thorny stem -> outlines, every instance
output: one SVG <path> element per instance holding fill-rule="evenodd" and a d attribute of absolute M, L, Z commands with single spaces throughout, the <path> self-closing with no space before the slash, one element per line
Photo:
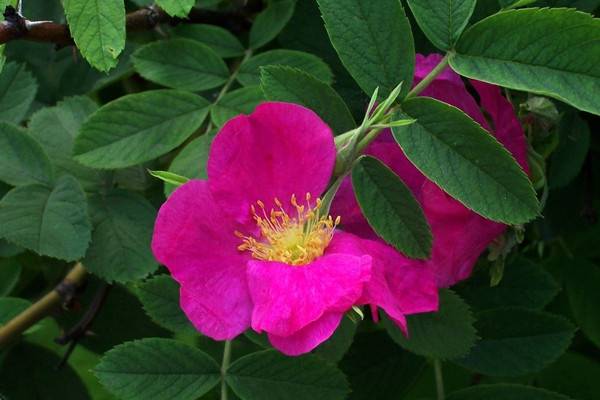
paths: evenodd
<path fill-rule="evenodd" d="M 437 395 L 437 400 L 444 400 L 445 398 L 443 379 L 441 362 L 439 359 L 435 359 L 433 362 L 435 378 Z"/>
<path fill-rule="evenodd" d="M 81 285 L 86 277 L 87 272 L 81 263 L 77 263 L 64 279 L 62 283 L 35 303 L 0 328 L 0 349 L 4 348 L 15 340 L 25 331 L 39 321 L 47 316 L 58 306 L 65 301 L 65 288 L 73 288 Z"/>
<path fill-rule="evenodd" d="M 228 390 L 225 378 L 228 369 L 230 364 L 231 354 L 231 340 L 226 340 L 224 346 L 223 357 L 221 367 L 221 400 L 228 400 Z"/>
<path fill-rule="evenodd" d="M 416 96 L 426 89 L 432 81 L 436 79 L 436 78 L 448 65 L 450 53 L 447 53 L 437 65 L 431 70 L 429 74 L 410 90 L 405 99 L 409 99 Z"/>

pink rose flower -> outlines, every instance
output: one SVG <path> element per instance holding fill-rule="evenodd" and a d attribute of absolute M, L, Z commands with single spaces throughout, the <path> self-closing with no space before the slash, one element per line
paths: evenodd
<path fill-rule="evenodd" d="M 161 207 L 156 222 L 152 246 L 154 254 L 180 284 L 180 300 L 182 309 L 200 332 L 217 340 L 232 339 L 250 327 L 259 333 L 266 332 L 271 343 L 286 355 L 297 355 L 310 351 L 333 334 L 344 314 L 356 304 L 379 304 L 406 331 L 405 315 L 438 310 L 437 288 L 432 273 L 404 257 L 382 242 L 359 237 L 336 228 L 340 220 L 322 214 L 320 199 L 331 179 L 336 157 L 336 150 L 331 130 L 315 113 L 301 106 L 285 103 L 262 103 L 251 115 L 241 115 L 230 120 L 215 137 L 211 147 L 207 166 L 208 180 L 193 180 L 178 188 Z"/>
<path fill-rule="evenodd" d="M 366 152 L 378 158 L 388 165 L 406 183 L 422 206 L 432 230 L 433 238 L 432 258 L 422 262 L 423 266 L 435 274 L 438 286 L 446 287 L 469 277 L 478 258 L 491 242 L 505 231 L 506 226 L 486 219 L 471 211 L 447 194 L 434 183 L 421 174 L 406 157 L 388 130 L 382 133 L 368 148 Z M 447 67 L 421 94 L 437 99 L 460 108 L 472 118 L 495 136 L 513 155 L 522 168 L 527 172 L 527 143 L 521 126 L 509 101 L 502 96 L 500 87 L 472 80 L 470 82 L 480 98 L 480 105 L 468 91 L 460 77 Z M 350 180 L 346 180 L 340 189 L 332 207 L 332 212 L 341 216 L 343 229 L 364 238 L 379 240 L 361 213 L 353 193 Z M 439 62 L 442 57 L 436 53 L 429 56 L 417 55 L 416 61 L 415 84 L 422 80 Z M 480 108 L 486 112 L 490 119 L 491 127 Z"/>

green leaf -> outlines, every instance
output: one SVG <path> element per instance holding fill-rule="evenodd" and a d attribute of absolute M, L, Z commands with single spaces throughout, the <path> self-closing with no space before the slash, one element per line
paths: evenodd
<path fill-rule="evenodd" d="M 273 350 L 268 350 L 250 354 L 235 361 L 229 369 L 226 378 L 227 383 L 239 397 L 245 400 L 331 400 L 344 399 L 348 393 L 348 384 L 343 374 L 337 368 L 315 356 L 309 355 L 298 357 L 287 357 Z"/>
<path fill-rule="evenodd" d="M 136 194 L 120 190 L 116 190 L 106 195 L 92 195 L 89 200 L 91 217 L 94 228 L 92 236 L 92 242 L 83 261 L 89 271 L 107 281 L 125 282 L 142 278 L 146 276 L 157 268 L 157 264 L 150 250 L 150 246 L 154 221 L 156 214 L 154 207 L 144 198 Z"/>
<path fill-rule="evenodd" d="M 4 66 L 0 75 L 0 121 L 5 121 L 17 124 L 21 122 L 29 110 L 37 92 L 38 85 L 34 77 L 25 67 L 25 65 L 14 62 L 9 62 Z"/>
<path fill-rule="evenodd" d="M 252 57 L 242 64 L 237 79 L 243 86 L 251 86 L 260 84 L 260 67 L 271 65 L 281 65 L 295 68 L 303 71 L 328 84 L 331 84 L 333 80 L 333 75 L 328 65 L 318 57 L 312 54 L 294 50 L 278 49 L 265 52 Z"/>
<path fill-rule="evenodd" d="M 583 332 L 596 346 L 600 347 L 600 316 L 598 312 L 598 306 L 600 303 L 600 293 L 598 290 L 600 283 L 600 267 L 589 261 L 584 259 L 569 259 L 568 272 L 564 274 L 566 279 L 566 284 L 569 301 L 575 319 Z"/>
<path fill-rule="evenodd" d="M 399 117 L 416 119 L 416 123 L 403 127 L 393 128 L 394 137 L 410 160 L 417 168 L 449 194 L 477 213 L 492 220 L 512 224 L 524 223 L 538 216 L 539 206 L 534 189 L 526 175 L 509 152 L 491 135 L 459 109 L 431 98 L 421 97 L 411 99 L 405 102 L 402 107 L 403 112 Z"/>
<path fill-rule="evenodd" d="M 421 374 L 425 365 L 425 360 L 398 347 L 384 331 L 377 331 L 370 333 L 363 333 L 358 335 L 349 352 L 341 362 L 340 367 L 348 377 L 352 391 L 348 400 L 390 400 L 403 399 Z"/>
<path fill-rule="evenodd" d="M 149 170 L 149 174 L 154 177 L 159 179 L 172 186 L 178 187 L 188 182 L 189 178 L 167 171 Z"/>
<path fill-rule="evenodd" d="M 454 361 L 462 366 L 485 375 L 511 377 L 524 375 L 538 371 L 558 358 L 568 347 L 576 329 L 564 318 L 549 313 L 514 307 L 486 311 L 476 314 L 477 320 L 475 325 L 481 338 L 466 357 Z"/>
<path fill-rule="evenodd" d="M 383 99 L 402 81 L 404 83 L 400 98 L 403 98 L 411 87 L 413 76 L 415 57 L 414 45 L 410 25 L 399 0 L 381 0 L 375 1 L 353 0 L 317 0 L 331 41 L 344 65 L 365 93 L 371 95 L 378 86 Z"/>
<path fill-rule="evenodd" d="M 295 4 L 295 0 L 272 0 L 269 4 L 255 19 L 250 31 L 249 38 L 249 45 L 251 49 L 256 49 L 261 47 L 273 40 L 282 30 L 293 15 Z"/>
<path fill-rule="evenodd" d="M 538 377 L 538 381 L 542 387 L 568 395 L 579 400 L 596 400 L 598 393 L 600 393 L 600 382 L 598 378 L 600 375 L 600 363 L 593 359 L 576 353 L 568 352 L 562 356 L 559 360 L 540 373 Z"/>
<path fill-rule="evenodd" d="M 73 400 L 88 400 L 92 398 L 77 372 L 68 364 L 64 365 L 59 371 L 55 370 L 63 357 L 43 347 L 29 343 L 21 343 L 10 350 L 7 356 L 3 361 L 2 378 L 0 382 L 0 392 L 5 399 L 50 399 Z"/>
<path fill-rule="evenodd" d="M 78 260 L 84 255 L 90 240 L 90 224 L 87 212 L 87 204 L 84 192 L 76 179 L 66 174 L 58 180 L 52 188 L 37 184 L 21 186 L 10 191 L 0 202 L 0 236 L 14 243 L 34 251 L 39 254 L 70 261 Z"/>
<path fill-rule="evenodd" d="M 346 353 L 352 344 L 357 328 L 358 324 L 353 321 L 346 315 L 341 321 L 340 324 L 331 337 L 317 347 L 312 353 L 324 359 L 334 363 L 338 363 Z"/>
<path fill-rule="evenodd" d="M 169 275 L 160 275 L 151 278 L 138 286 L 137 294 L 147 314 L 159 325 L 175 333 L 182 332 L 196 332 L 196 331 L 183 312 L 179 304 L 179 286 Z"/>
<path fill-rule="evenodd" d="M 521 385 L 511 384 L 496 384 L 492 385 L 479 385 L 468 388 L 452 393 L 446 398 L 449 400 L 535 400 L 569 400 L 569 398 L 560 394 L 551 392 L 544 389 Z"/>
<path fill-rule="evenodd" d="M 82 96 L 69 98 L 59 103 L 54 107 L 43 108 L 33 115 L 28 126 L 28 133 L 41 144 L 55 167 L 56 175 L 71 174 L 77 178 L 85 189 L 93 190 L 103 185 L 106 180 L 105 173 L 84 166 L 72 159 L 73 144 L 82 124 L 99 106 L 87 97 Z"/>
<path fill-rule="evenodd" d="M 41 146 L 21 129 L 4 122 L 0 122 L 0 149 L 2 149 L 2 155 L 0 158 L 0 180 L 15 186 L 31 184 L 37 183 L 42 184 L 51 184 L 53 179 L 53 170 L 50 161 Z"/>
<path fill-rule="evenodd" d="M 398 326 L 388 318 L 384 318 L 384 324 L 392 339 L 405 349 L 419 355 L 440 359 L 449 359 L 459 357 L 469 352 L 477 339 L 475 327 L 473 327 L 474 319 L 468 306 L 459 296 L 449 290 L 440 290 L 440 303 L 438 312 L 407 315 L 407 322 L 409 337 L 405 336 Z"/>
<path fill-rule="evenodd" d="M 218 103 L 214 104 L 211 109 L 211 117 L 212 121 L 217 127 L 221 127 L 230 119 L 240 114 L 248 114 L 252 112 L 257 105 L 265 100 L 262 90 L 257 86 L 251 86 L 249 87 L 241 88 L 228 93 L 221 98 Z"/>
<path fill-rule="evenodd" d="M 553 299 L 560 289 L 550 273 L 546 271 L 542 265 L 520 257 L 505 266 L 503 277 L 498 285 L 490 288 L 490 280 L 489 271 L 480 268 L 459 288 L 459 294 L 466 300 L 468 304 L 476 310 L 483 310 L 511 306 L 520 306 L 535 309 L 542 309 Z"/>
<path fill-rule="evenodd" d="M 196 0 L 156 0 L 156 4 L 160 7 L 171 16 L 186 17 L 196 2 Z"/>
<path fill-rule="evenodd" d="M 590 130 L 587 122 L 582 119 L 576 112 L 567 112 L 561 119 L 558 126 L 559 141 L 558 148 L 552 153 L 550 167 L 548 173 L 549 186 L 553 189 L 563 187 L 570 183 L 579 173 L 585 161 L 590 145 Z"/>
<path fill-rule="evenodd" d="M 245 49 L 238 39 L 228 31 L 218 26 L 205 24 L 182 24 L 176 28 L 175 32 L 178 36 L 198 41 L 209 47 L 218 55 L 225 58 L 244 56 Z"/>
<path fill-rule="evenodd" d="M 169 168 L 169 172 L 179 174 L 191 179 L 207 179 L 206 168 L 211 142 L 216 132 L 214 131 L 199 137 L 190 142 L 173 160 Z M 165 184 L 165 195 L 168 196 L 174 191 L 175 186 L 170 184 Z"/>
<path fill-rule="evenodd" d="M 293 102 L 304 106 L 316 112 L 333 130 L 336 134 L 345 132 L 354 128 L 356 124 L 350 112 L 342 99 L 330 86 L 309 74 L 294 68 L 278 66 L 270 66 L 261 68 L 261 86 L 268 100 Z"/>
<path fill-rule="evenodd" d="M 208 90 L 219 86 L 225 83 L 229 77 L 229 71 L 223 60 L 208 46 L 190 39 L 179 38 L 175 39 L 153 42 L 140 47 L 133 55 L 133 63 L 135 68 L 144 78 L 167 87 L 192 91 Z"/>
<path fill-rule="evenodd" d="M 31 302 L 27 300 L 21 298 L 11 297 L 2 297 L 0 300 L 0 326 L 7 323 L 26 309 L 31 306 Z"/>
<path fill-rule="evenodd" d="M 432 245 L 432 234 L 422 209 L 410 190 L 398 176 L 380 161 L 372 157 L 366 156 L 360 158 L 353 168 L 352 173 L 352 183 L 355 194 L 361 209 L 369 224 L 381 238 L 409 257 L 424 259 L 430 257 Z"/>
<path fill-rule="evenodd" d="M 103 385 L 115 395 L 124 400 L 144 400 L 148 399 L 159 400 L 163 399 L 194 400 L 205 394 L 217 384 L 220 378 L 219 367 L 213 359 L 198 349 L 170 339 L 148 338 L 122 344 L 107 352 L 95 369 L 95 373 Z"/>
<path fill-rule="evenodd" d="M 0 297 L 6 296 L 10 294 L 17 284 L 21 275 L 22 269 L 21 265 L 14 259 L 0 259 Z"/>
<path fill-rule="evenodd" d="M 600 41 L 600 21 L 587 14 L 572 9 L 530 8 L 502 12 L 491 16 L 470 27 L 462 36 L 456 46 L 456 53 L 450 59 L 450 65 L 456 72 L 467 77 L 492 83 L 509 88 L 531 92 L 555 98 L 582 110 L 600 115 L 600 99 L 597 94 L 600 93 L 600 53 L 598 45 Z"/>
<path fill-rule="evenodd" d="M 103 106 L 82 125 L 80 135 L 76 138 L 74 148 L 75 159 L 85 165 L 97 168 L 122 168 L 142 163 L 158 157 L 176 148 L 201 126 L 207 115 L 209 103 L 204 98 L 187 92 L 170 90 L 158 90 L 124 96 Z"/>
<path fill-rule="evenodd" d="M 117 58 L 125 46 L 125 8 L 123 0 L 62 0 L 63 5 L 70 31 L 78 48 L 86 60 L 99 71 L 107 71 L 116 66 Z"/>
<path fill-rule="evenodd" d="M 419 26 L 430 41 L 441 50 L 447 50 L 452 48 L 466 26 L 475 8 L 476 0 L 447 0 L 437 1 L 433 3 L 427 3 L 420 0 L 407 0 L 408 4 Z"/>

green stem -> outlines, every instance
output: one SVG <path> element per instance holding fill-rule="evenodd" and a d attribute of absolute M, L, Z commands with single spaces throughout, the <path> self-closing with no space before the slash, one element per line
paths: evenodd
<path fill-rule="evenodd" d="M 448 65 L 450 53 L 447 53 L 440 62 L 440 63 L 433 68 L 428 75 L 410 90 L 405 99 L 409 99 L 416 96 L 426 89 L 429 85 Z"/>
<path fill-rule="evenodd" d="M 441 362 L 439 359 L 435 359 L 433 362 L 435 377 L 436 386 L 437 394 L 437 400 L 443 400 L 445 399 L 443 379 Z"/>
<path fill-rule="evenodd" d="M 252 56 L 253 52 L 251 49 L 245 51 L 244 57 L 241 60 L 233 69 L 230 76 L 218 94 L 213 104 L 214 105 L 218 104 L 222 99 L 228 92 L 231 86 L 235 81 L 240 71 L 242 65 Z M 205 131 L 204 134 L 208 134 L 213 127 L 212 121 L 209 122 Z"/>
<path fill-rule="evenodd" d="M 230 364 L 231 356 L 231 341 L 227 340 L 224 345 L 223 357 L 221 367 L 221 400 L 228 400 L 228 390 L 226 382 L 226 374 Z"/>

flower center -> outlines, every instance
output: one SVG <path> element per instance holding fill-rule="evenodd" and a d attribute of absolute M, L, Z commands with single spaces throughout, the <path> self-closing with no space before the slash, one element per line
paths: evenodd
<path fill-rule="evenodd" d="M 276 197 L 274 201 L 277 208 L 267 212 L 262 201 L 256 201 L 258 208 L 252 205 L 251 210 L 254 219 L 260 230 L 260 239 L 245 235 L 238 231 L 234 233 L 242 240 L 242 244 L 237 247 L 241 251 L 250 251 L 253 257 L 260 260 L 275 261 L 286 263 L 292 265 L 306 265 L 323 254 L 325 249 L 332 239 L 335 228 L 340 222 L 340 216 L 334 220 L 330 215 L 323 216 L 319 213 L 323 202 L 318 198 L 311 206 L 311 196 L 308 192 L 305 197 L 306 204 L 302 205 L 298 204 L 296 196 L 292 195 L 290 202 L 296 211 L 296 216 L 291 216 L 284 210 L 281 202 Z"/>

